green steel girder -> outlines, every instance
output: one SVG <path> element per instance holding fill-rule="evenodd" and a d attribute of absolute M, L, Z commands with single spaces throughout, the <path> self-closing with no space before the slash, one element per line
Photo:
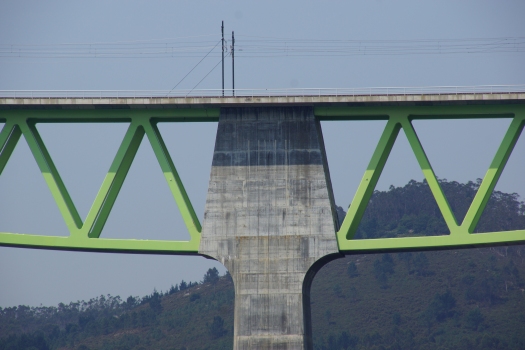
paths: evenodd
<path fill-rule="evenodd" d="M 520 135 L 525 125 L 525 105 L 479 105 L 472 106 L 393 107 L 365 107 L 361 108 L 341 107 L 320 107 L 315 109 L 316 116 L 322 120 L 388 120 L 385 128 L 350 206 L 347 214 L 337 234 L 337 239 L 340 251 L 344 252 L 398 250 L 420 248 L 442 248 L 496 244 L 525 243 L 525 230 L 481 233 L 472 234 Z M 512 118 L 512 121 L 462 223 L 458 224 L 416 133 L 412 125 L 412 119 L 449 119 L 451 118 Z M 397 137 L 400 129 L 403 129 L 416 158 L 450 232 L 441 236 L 411 237 L 368 239 L 353 239 L 366 208 Z"/>
<path fill-rule="evenodd" d="M 6 122 L 0 133 L 0 176 L 22 134 L 28 144 L 70 232 L 69 237 L 32 235 L 16 233 L 0 232 L 0 245 L 34 248 L 95 251 L 129 252 L 159 254 L 197 254 L 200 241 L 201 226 L 157 127 L 158 122 L 185 122 L 218 121 L 219 108 L 149 109 L 126 110 L 122 109 L 78 110 L 0 110 L 0 122 Z M 352 107 L 314 107 L 314 113 L 320 120 L 388 120 L 385 128 L 363 177 L 344 221 L 336 235 L 340 251 L 345 252 L 440 248 L 512 243 L 525 243 L 525 230 L 472 234 L 525 124 L 525 104 L 497 105 Z M 447 119 L 452 118 L 512 118 L 511 124 L 462 223 L 458 223 L 447 201 L 411 122 L 415 119 Z M 368 239 L 353 239 L 355 233 L 400 130 L 404 131 L 450 232 L 441 236 Z M 111 239 L 100 237 L 102 230 L 145 134 L 149 141 L 190 234 L 190 241 Z M 107 174 L 84 222 L 83 223 L 36 128 L 36 123 L 109 123 L 120 122 L 129 123 L 128 129 Z"/>
<path fill-rule="evenodd" d="M 157 123 L 189 120 L 194 121 L 203 121 L 218 120 L 219 109 L 177 109 L 156 111 L 140 110 L 93 110 L 23 111 L 0 111 L 0 121 L 5 121 L 4 127 L 0 132 L 0 176 L 21 135 L 25 138 L 70 232 L 69 237 L 35 235 L 0 232 L 0 245 L 36 248 L 73 250 L 179 254 L 196 254 L 200 243 L 201 225 L 186 192 L 157 127 Z M 190 241 L 115 239 L 100 238 L 102 230 L 144 136 L 146 135 L 158 161 L 190 235 Z M 119 122 L 129 123 L 128 129 L 106 176 L 84 222 L 83 223 L 72 200 L 36 128 L 36 123 L 77 123 L 94 122 L 98 123 Z"/>

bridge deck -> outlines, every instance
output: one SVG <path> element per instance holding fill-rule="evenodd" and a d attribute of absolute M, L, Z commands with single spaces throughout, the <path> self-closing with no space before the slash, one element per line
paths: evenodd
<path fill-rule="evenodd" d="M 361 95 L 322 95 L 316 96 L 312 95 L 296 96 L 238 96 L 168 97 L 91 97 L 87 98 L 81 97 L 22 97 L 18 98 L 0 97 L 0 109 L 27 108 L 73 109 L 110 108 L 161 108 L 216 107 L 280 105 L 349 106 L 357 106 L 428 105 L 493 104 L 525 103 L 525 92 L 510 92 L 506 93 L 473 93 L 423 94 L 383 94 Z"/>

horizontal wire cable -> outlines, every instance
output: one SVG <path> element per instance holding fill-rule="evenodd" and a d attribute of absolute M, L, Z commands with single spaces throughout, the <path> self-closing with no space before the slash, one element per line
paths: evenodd
<path fill-rule="evenodd" d="M 457 54 L 492 53 L 508 53 L 525 52 L 525 37 L 482 38 L 462 39 L 424 39 L 402 40 L 367 40 L 303 39 L 267 38 L 244 36 L 240 35 L 236 43 L 236 54 L 241 57 L 322 56 L 385 55 Z M 10 45 L 0 44 L 0 58 L 167 58 L 200 57 L 209 50 L 214 48 L 215 41 L 173 41 L 156 42 L 157 38 L 146 41 L 139 41 L 104 43 L 78 44 L 40 44 L 36 45 L 16 44 Z M 211 58 L 218 54 L 210 54 Z M 247 40 L 242 38 L 257 38 Z"/>
<path fill-rule="evenodd" d="M 205 35 L 188 36 L 169 38 L 146 39 L 138 40 L 121 41 L 107 42 L 95 42 L 85 43 L 87 42 L 81 43 L 68 43 L 46 44 L 15 44 L 21 46 L 37 46 L 56 45 L 54 46 L 63 45 L 101 45 L 122 44 L 139 43 L 143 42 L 166 41 L 202 37 L 206 37 L 216 36 L 216 34 L 207 34 Z"/>

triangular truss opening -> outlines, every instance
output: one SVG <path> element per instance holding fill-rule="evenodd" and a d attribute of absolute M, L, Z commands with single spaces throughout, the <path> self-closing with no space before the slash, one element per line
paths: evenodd
<path fill-rule="evenodd" d="M 342 222 L 358 187 L 362 176 L 371 158 L 383 130 L 386 124 L 386 120 L 369 120 L 365 121 L 325 121 L 321 122 L 324 142 L 334 199 L 337 208 L 339 221 Z"/>
<path fill-rule="evenodd" d="M 403 130 L 401 128 L 372 195 L 356 232 L 355 239 L 407 237 L 446 235 L 450 233 L 426 179 Z"/>
<path fill-rule="evenodd" d="M 188 241 L 190 237 L 189 233 L 168 185 L 162 170 L 147 137 L 144 137 L 135 157 L 110 214 L 100 237 L 103 238 L 169 240 Z"/>
<path fill-rule="evenodd" d="M 462 222 L 476 194 L 480 181 L 484 176 L 511 122 L 510 118 L 458 119 L 450 119 L 414 120 L 412 123 L 417 133 L 421 143 L 436 175 L 441 181 L 441 187 L 458 222 Z"/>
<path fill-rule="evenodd" d="M 82 220 L 84 221 L 100 188 L 128 128 L 129 123 L 41 123 L 37 125 L 38 131 L 69 194 Z"/>
<path fill-rule="evenodd" d="M 24 137 L 20 137 L 0 176 L 0 232 L 18 233 L 56 236 L 69 236 L 69 231 L 46 182 Z"/>

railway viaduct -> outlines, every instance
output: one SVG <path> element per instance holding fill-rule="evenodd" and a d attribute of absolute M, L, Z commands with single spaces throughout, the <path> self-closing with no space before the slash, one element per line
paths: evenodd
<path fill-rule="evenodd" d="M 244 94 L 238 92 L 236 97 L 169 97 L 130 93 L 94 96 L 72 92 L 58 96 L 28 93 L 0 98 L 0 121 L 5 123 L 0 133 L 0 176 L 16 144 L 25 138 L 69 229 L 69 237 L 32 235 L 19 232 L 0 232 L 0 245 L 31 248 L 153 254 L 173 254 L 200 255 L 216 259 L 227 267 L 235 283 L 235 301 L 234 349 L 312 349 L 309 288 L 317 271 L 327 262 L 347 254 L 390 250 L 433 249 L 519 243 L 525 243 L 525 230 L 473 234 L 482 212 L 525 125 L 525 93 L 502 91 L 409 93 L 398 91 L 391 93 L 315 94 L 311 91 L 307 94 L 284 95 Z M 473 120 L 490 117 L 513 119 L 463 222 L 458 222 L 451 210 L 411 122 L 416 119 L 467 118 Z M 353 240 L 354 235 L 397 136 L 402 129 L 405 133 L 449 230 L 441 236 L 392 238 Z M 150 143 L 191 236 L 190 241 L 174 241 L 115 239 L 104 238 L 103 228 L 140 144 L 146 140 Z M 84 123 L 124 122 L 130 125 L 87 217 L 82 221 L 36 128 L 36 123 Z M 338 224 L 320 120 L 375 120 L 387 120 L 386 125 L 343 223 Z M 203 223 L 199 222 L 158 129 L 157 123 L 215 121 L 218 125 Z"/>

